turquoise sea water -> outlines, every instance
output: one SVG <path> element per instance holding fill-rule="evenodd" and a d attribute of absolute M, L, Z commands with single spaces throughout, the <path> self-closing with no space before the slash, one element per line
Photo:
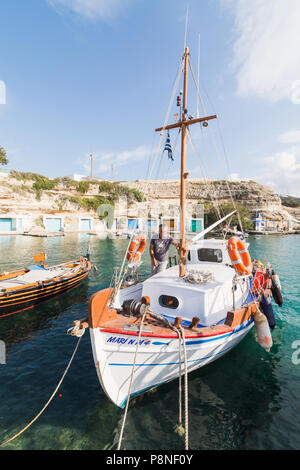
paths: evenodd
<path fill-rule="evenodd" d="M 274 304 L 277 325 L 273 333 L 273 346 L 270 353 L 266 353 L 256 342 L 254 328 L 234 350 L 215 362 L 189 375 L 190 449 L 300 449 L 300 363 L 292 359 L 300 356 L 293 347 L 300 338 L 300 291 L 299 287 L 300 267 L 300 236 L 286 236 L 262 236 L 256 240 L 250 237 L 252 257 L 262 261 L 269 260 L 280 276 L 285 303 L 281 309 Z M 65 334 L 73 321 L 87 316 L 87 303 L 90 295 L 101 288 L 108 286 L 114 267 L 120 266 L 128 240 L 102 240 L 95 236 L 81 235 L 54 238 L 36 238 L 17 236 L 0 236 L 0 270 L 4 271 L 31 264 L 34 254 L 47 251 L 49 265 L 70 260 L 85 254 L 90 242 L 93 262 L 99 268 L 98 272 L 93 271 L 78 289 L 36 308 L 0 321 L 0 340 L 5 341 L 7 349 L 7 365 L 0 365 L 0 444 L 16 433 L 38 413 L 53 392 L 73 352 L 77 339 Z M 44 414 L 20 437 L 8 445 L 6 449 L 116 449 L 123 412 L 109 401 L 100 388 L 93 362 L 89 334 L 85 333 L 76 356 L 61 388 Z M 123 449 L 169 449 L 184 450 L 184 441 L 172 431 L 177 422 L 178 398 L 178 381 L 176 380 L 137 399 L 130 405 L 123 440 Z M 145 277 L 150 269 L 149 257 L 146 251 L 141 271 Z"/>

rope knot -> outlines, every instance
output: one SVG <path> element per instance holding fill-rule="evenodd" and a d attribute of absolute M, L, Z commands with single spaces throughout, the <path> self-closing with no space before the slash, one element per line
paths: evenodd
<path fill-rule="evenodd" d="M 80 321 L 75 321 L 74 324 L 74 326 L 68 329 L 67 332 L 68 335 L 74 336 L 78 337 L 78 338 L 83 336 L 85 332 L 85 328 L 82 327 Z"/>

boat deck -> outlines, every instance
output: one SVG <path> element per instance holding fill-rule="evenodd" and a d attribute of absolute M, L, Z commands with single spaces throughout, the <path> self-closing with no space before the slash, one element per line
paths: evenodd
<path fill-rule="evenodd" d="M 139 333 L 139 324 L 134 321 L 131 317 L 118 313 L 118 319 L 99 324 L 100 331 L 137 336 Z M 178 337 L 176 332 L 165 324 L 163 321 L 151 317 L 144 320 L 141 336 L 149 336 L 174 338 Z M 186 338 L 213 336 L 220 334 L 227 333 L 235 329 L 225 324 L 220 325 L 197 328 L 191 328 L 183 326 Z"/>
<path fill-rule="evenodd" d="M 58 268 L 56 269 L 35 269 L 14 278 L 9 279 L 0 281 L 0 291 L 3 289 L 7 289 L 14 288 L 31 284 L 41 281 L 48 281 L 54 278 L 59 277 L 67 273 L 70 274 L 70 268 Z"/>

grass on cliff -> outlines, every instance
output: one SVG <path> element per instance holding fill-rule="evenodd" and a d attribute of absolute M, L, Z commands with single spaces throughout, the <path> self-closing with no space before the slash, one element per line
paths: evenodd
<path fill-rule="evenodd" d="M 90 198 L 86 198 L 78 196 L 68 196 L 70 197 L 66 197 L 70 203 L 77 205 L 80 208 L 88 211 L 92 211 L 96 212 L 99 206 L 108 204 L 113 205 L 113 200 L 112 202 L 109 198 L 98 196 L 99 197 Z"/>
<path fill-rule="evenodd" d="M 98 201 L 111 204 L 121 196 L 126 196 L 129 204 L 135 202 L 142 202 L 144 198 L 143 194 L 139 191 L 128 187 L 107 181 L 85 181 L 77 182 L 68 177 L 50 179 L 44 176 L 35 173 L 10 170 L 11 177 L 23 182 L 33 182 L 32 187 L 36 194 L 36 199 L 40 200 L 43 191 L 47 191 L 55 189 L 58 185 L 62 185 L 65 189 L 75 190 L 81 195 L 87 194 L 91 186 L 98 186 L 98 193 L 103 196 L 88 198 L 73 196 L 68 199 L 72 202 L 71 199 L 79 206 L 88 210 L 95 210 L 94 207 L 99 205 Z"/>

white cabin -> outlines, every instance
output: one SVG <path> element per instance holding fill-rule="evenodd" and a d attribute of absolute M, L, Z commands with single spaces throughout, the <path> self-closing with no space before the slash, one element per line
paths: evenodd
<path fill-rule="evenodd" d="M 227 248 L 227 240 L 208 239 L 199 241 L 191 246 L 187 259 L 186 275 L 191 274 L 211 273 L 213 279 L 207 282 L 193 283 L 179 277 L 179 267 L 175 266 L 153 276 L 143 282 L 142 295 L 151 297 L 151 309 L 168 317 L 180 317 L 189 322 L 195 317 L 200 318 L 200 325 L 209 326 L 222 322 L 226 318 L 227 312 L 233 308 L 233 282 L 236 272 L 232 265 Z M 234 289 L 235 305 L 240 306 L 247 296 L 249 291 L 249 284 L 248 279 L 242 279 L 238 286 Z"/>

